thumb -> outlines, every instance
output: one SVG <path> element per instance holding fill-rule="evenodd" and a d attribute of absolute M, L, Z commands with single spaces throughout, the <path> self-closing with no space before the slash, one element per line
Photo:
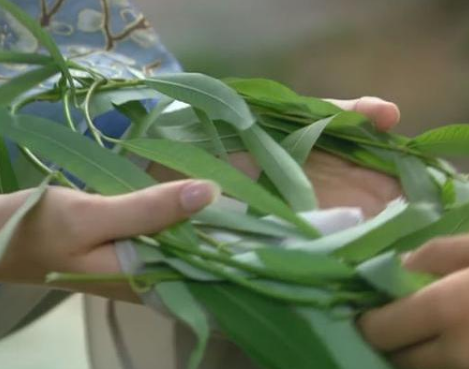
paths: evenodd
<path fill-rule="evenodd" d="M 403 260 L 404 266 L 411 270 L 419 272 L 424 272 L 441 276 L 447 275 L 469 267 L 469 235 L 457 235 L 459 236 L 435 238 L 420 248 L 410 253 L 403 255 Z"/>
<path fill-rule="evenodd" d="M 216 183 L 204 180 L 185 180 L 157 185 L 140 191 L 118 196 L 101 198 L 100 203 L 89 214 L 89 226 L 94 228 L 94 232 L 87 232 L 94 235 L 94 239 L 89 241 L 94 245 L 113 240 L 131 237 L 142 234 L 152 234 L 157 233 L 174 224 L 184 220 L 216 200 L 220 194 L 220 188 Z"/>
<path fill-rule="evenodd" d="M 357 99 L 349 100 L 342 100 L 328 99 L 326 100 L 347 111 L 354 111 L 362 114 L 366 116 L 375 123 L 377 130 L 386 131 L 394 127 L 400 121 L 400 111 L 397 105 L 391 102 L 375 97 L 366 97 L 368 96 Z"/>

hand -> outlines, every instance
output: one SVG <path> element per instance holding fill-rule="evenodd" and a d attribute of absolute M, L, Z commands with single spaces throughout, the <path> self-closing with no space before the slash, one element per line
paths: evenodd
<path fill-rule="evenodd" d="M 0 265 L 0 283 L 12 283 L 43 284 L 46 274 L 52 271 L 68 273 L 121 273 L 113 242 L 115 240 L 128 238 L 142 234 L 154 234 L 188 217 L 213 201 L 218 196 L 219 190 L 213 182 L 194 180 L 185 180 L 152 187 L 134 193 L 111 197 L 92 195 L 60 187 L 49 187 L 44 197 L 20 225 Z M 65 285 L 61 283 L 59 287 L 97 294 L 117 299 L 132 300 L 135 296 L 126 283 L 120 284 L 77 284 Z M 0 225 L 5 223 L 19 206 L 25 201 L 31 191 L 27 190 L 12 194 L 0 196 Z"/>
<path fill-rule="evenodd" d="M 469 369 L 469 235 L 434 239 L 415 252 L 405 257 L 404 265 L 411 270 L 435 274 L 443 278 L 408 298 L 397 301 L 379 309 L 372 310 L 360 318 L 359 324 L 365 338 L 377 348 L 385 352 L 398 367 L 405 369 Z"/>
<path fill-rule="evenodd" d="M 321 208 L 328 208 L 340 206 L 361 207 L 366 217 L 371 217 L 383 210 L 388 202 L 403 194 L 398 181 L 390 176 L 368 169 L 359 166 L 353 163 L 319 150 L 313 150 L 303 168 L 314 185 Z M 355 100 L 328 100 L 345 110 L 359 112 L 370 118 L 375 124 L 378 130 L 387 131 L 396 125 L 400 118 L 400 112 L 396 105 L 374 97 L 363 97 Z M 244 152 L 231 155 L 231 163 L 255 179 L 259 174 L 259 168 L 250 156 Z"/>

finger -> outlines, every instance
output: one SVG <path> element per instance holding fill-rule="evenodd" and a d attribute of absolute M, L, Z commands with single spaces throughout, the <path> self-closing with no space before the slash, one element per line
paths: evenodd
<path fill-rule="evenodd" d="M 366 340 L 382 351 L 389 352 L 432 339 L 439 335 L 445 324 L 446 314 L 443 318 L 443 310 L 441 300 L 441 291 L 444 289 L 439 282 L 422 290 L 411 296 L 401 300 L 396 301 L 382 308 L 372 310 L 365 314 L 359 319 L 358 324 Z"/>
<path fill-rule="evenodd" d="M 429 273 L 442 276 L 461 270 L 469 266 L 469 235 L 458 235 L 460 236 L 438 238 L 431 241 L 419 249 L 403 257 L 404 265 L 410 270 Z"/>
<path fill-rule="evenodd" d="M 447 365 L 445 352 L 439 339 L 435 339 L 424 343 L 407 348 L 391 355 L 390 358 L 393 364 L 402 369 L 444 369 L 448 367 Z"/>
<path fill-rule="evenodd" d="M 394 127 L 400 121 L 400 111 L 397 105 L 395 104 L 376 97 L 360 97 L 362 98 L 351 100 L 344 100 L 328 99 L 328 101 L 347 111 L 354 111 L 362 114 L 366 116 L 375 123 L 378 130 L 386 131 Z"/>
<path fill-rule="evenodd" d="M 220 193 L 219 187 L 211 181 L 193 180 L 187 180 L 163 184 L 125 195 L 100 199 L 100 201 L 89 209 L 88 214 L 89 218 L 86 223 L 93 229 L 87 233 L 94 235 L 93 244 L 99 244 L 112 240 L 126 238 L 141 234 L 153 234 L 185 219 L 216 200 Z"/>
<path fill-rule="evenodd" d="M 118 275 L 123 273 L 117 256 L 114 243 L 106 243 L 75 259 L 73 267 L 75 273 L 98 274 L 102 275 L 105 274 Z M 114 282 L 100 282 L 96 283 L 92 282 L 78 283 L 63 283 L 57 282 L 55 285 L 62 288 L 67 288 L 77 292 L 86 293 L 100 296 L 117 300 L 130 302 L 139 303 L 140 299 L 132 289 L 130 285 L 127 281 Z"/>

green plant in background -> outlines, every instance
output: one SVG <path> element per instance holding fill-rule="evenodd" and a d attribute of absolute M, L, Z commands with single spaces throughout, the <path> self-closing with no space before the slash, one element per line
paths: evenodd
<path fill-rule="evenodd" d="M 200 74 L 169 74 L 147 79 L 124 80 L 104 78 L 100 73 L 63 58 L 48 34 L 18 8 L 5 0 L 0 0 L 0 5 L 31 31 L 50 54 L 28 54 L 0 51 L 0 62 L 34 65 L 30 70 L 0 86 L 0 135 L 16 144 L 22 152 L 47 178 L 0 232 L 0 252 L 5 250 L 16 226 L 41 197 L 49 182 L 77 188 L 65 173 L 71 173 L 85 183 L 87 190 L 107 195 L 121 194 L 154 185 L 155 180 L 127 159 L 125 154 L 130 153 L 163 165 L 191 177 L 210 179 L 220 184 L 224 194 L 248 205 L 249 212 L 230 210 L 215 204 L 186 222 L 157 235 L 143 235 L 132 240 L 145 266 L 144 271 L 135 275 L 77 275 L 50 273 L 49 281 L 129 281 L 138 292 L 156 290 L 168 309 L 191 328 L 199 339 L 188 367 L 198 368 L 210 331 L 207 312 L 213 315 L 220 329 L 263 368 L 375 369 L 392 367 L 362 340 L 353 323 L 354 318 L 364 310 L 413 293 L 436 280 L 433 276 L 409 272 L 402 268 L 398 254 L 417 248 L 432 237 L 469 231 L 469 186 L 467 180 L 437 156 L 469 155 L 469 128 L 464 125 L 447 126 L 411 139 L 398 135 L 378 133 L 362 115 L 343 111 L 322 100 L 301 96 L 274 81 L 259 79 L 230 79 L 222 81 Z M 355 227 L 324 237 L 298 213 L 317 209 L 314 189 L 301 168 L 312 148 L 318 148 L 400 179 L 408 201 L 397 200 L 378 216 Z M 93 117 L 115 108 L 131 120 L 132 124 L 124 139 L 105 137 L 94 125 Z M 64 108 L 67 125 L 22 113 L 22 108 L 36 101 L 59 102 Z M 229 153 L 248 150 L 264 173 L 256 183 L 226 163 Z M 0 181 L 2 193 L 15 192 L 21 185 L 3 139 L 0 146 Z M 92 135 L 91 140 L 78 133 L 72 113 L 76 108 L 82 111 Z M 60 76 L 54 86 L 46 91 L 34 92 L 36 86 L 56 75 Z M 140 100 L 159 96 L 159 103 L 148 111 Z M 187 106 L 175 111 L 165 110 L 172 101 L 185 102 Z M 232 242 L 223 242 L 214 235 L 215 230 L 231 235 Z M 105 148 L 106 142 L 115 145 L 112 150 Z"/>

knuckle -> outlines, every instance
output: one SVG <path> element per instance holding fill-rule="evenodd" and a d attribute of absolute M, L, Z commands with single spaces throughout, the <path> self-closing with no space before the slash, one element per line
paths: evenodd
<path fill-rule="evenodd" d="M 65 226 L 72 238 L 73 237 L 80 237 L 85 234 L 91 222 L 96 221 L 95 213 L 98 208 L 106 206 L 107 202 L 106 198 L 100 195 L 94 194 L 77 193 L 73 196 L 69 197 L 62 209 L 63 213 L 61 218 L 66 222 Z"/>

